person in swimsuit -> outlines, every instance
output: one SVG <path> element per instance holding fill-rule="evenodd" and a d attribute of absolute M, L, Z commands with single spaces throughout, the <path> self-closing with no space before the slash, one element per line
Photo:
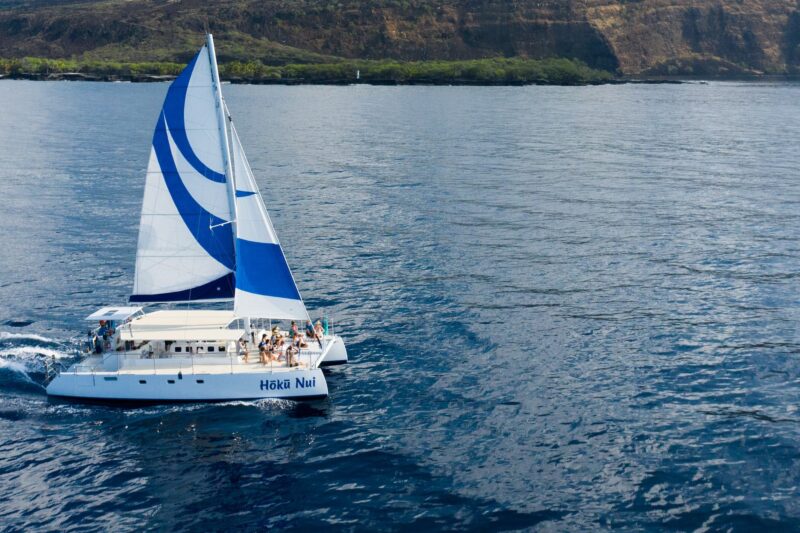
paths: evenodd
<path fill-rule="evenodd" d="M 301 348 L 307 348 L 308 345 L 303 341 L 303 336 L 298 333 L 294 335 L 293 339 L 293 343 L 298 349 Z"/>
<path fill-rule="evenodd" d="M 278 361 L 283 351 L 285 343 L 284 339 L 280 334 L 273 346 L 273 349 L 271 353 L 272 359 L 274 361 Z"/>
<path fill-rule="evenodd" d="M 259 359 L 260 363 L 265 364 L 267 363 L 269 356 L 269 351 L 272 350 L 266 334 L 263 334 L 260 342 L 258 346 L 259 348 Z"/>

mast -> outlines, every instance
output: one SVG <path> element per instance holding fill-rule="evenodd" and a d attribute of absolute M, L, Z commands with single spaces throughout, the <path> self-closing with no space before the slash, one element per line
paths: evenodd
<path fill-rule="evenodd" d="M 220 138 L 228 193 L 228 197 L 232 218 L 231 222 L 234 241 L 234 252 L 236 248 L 237 222 L 237 208 L 235 198 L 235 189 L 233 168 L 228 135 L 227 130 L 227 119 L 223 102 L 217 62 L 212 34 L 207 33 L 207 47 L 211 68 L 212 80 L 216 97 L 216 108 L 218 116 L 218 123 L 220 131 Z"/>

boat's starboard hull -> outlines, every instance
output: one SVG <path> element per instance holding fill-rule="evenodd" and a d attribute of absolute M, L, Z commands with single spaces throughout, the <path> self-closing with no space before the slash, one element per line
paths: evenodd
<path fill-rule="evenodd" d="M 344 340 L 338 336 L 334 336 L 334 343 L 327 352 L 320 365 L 321 366 L 330 366 L 344 364 L 348 362 L 348 356 Z"/>
<path fill-rule="evenodd" d="M 269 398 L 298 400 L 320 398 L 328 395 L 327 383 L 321 370 L 317 368 L 275 372 L 171 374 L 97 373 L 63 373 L 54 378 L 47 388 L 47 393 L 51 396 L 92 400 L 157 402 L 247 400 Z"/>

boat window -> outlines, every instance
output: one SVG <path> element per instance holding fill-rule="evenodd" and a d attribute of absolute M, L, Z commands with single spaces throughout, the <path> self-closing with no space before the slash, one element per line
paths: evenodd
<path fill-rule="evenodd" d="M 208 348 L 208 352 L 213 352 L 215 351 L 215 347 L 213 346 L 209 346 Z"/>
<path fill-rule="evenodd" d="M 171 379 L 169 379 L 168 382 L 170 384 L 174 384 L 175 382 L 175 380 Z"/>
<path fill-rule="evenodd" d="M 218 346 L 218 350 L 219 352 L 223 352 L 224 350 L 224 346 Z"/>
<path fill-rule="evenodd" d="M 107 376 L 103 378 L 105 379 L 103 380 L 108 381 L 116 381 L 119 379 L 116 377 L 111 377 Z"/>
<path fill-rule="evenodd" d="M 142 384 L 146 384 L 146 380 L 139 380 L 139 383 Z"/>
<path fill-rule="evenodd" d="M 178 353 L 176 352 L 181 352 L 182 350 L 182 348 L 178 346 L 175 347 L 175 352 Z"/>
<path fill-rule="evenodd" d="M 203 384 L 204 382 L 205 381 L 201 379 L 197 379 L 199 380 L 196 380 L 198 384 Z"/>

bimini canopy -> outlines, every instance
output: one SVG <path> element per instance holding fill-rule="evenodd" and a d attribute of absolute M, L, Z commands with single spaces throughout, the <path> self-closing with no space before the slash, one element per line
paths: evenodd
<path fill-rule="evenodd" d="M 142 312 L 142 307 L 104 307 L 85 318 L 86 321 L 91 321 L 93 322 L 102 320 L 123 321 L 136 314 Z"/>
<path fill-rule="evenodd" d="M 227 341 L 239 339 L 244 333 L 243 329 L 229 327 L 236 318 L 233 312 L 229 311 L 184 310 L 180 311 L 157 311 L 138 318 L 120 328 L 120 336 L 123 341 L 173 340 L 190 341 Z"/>

